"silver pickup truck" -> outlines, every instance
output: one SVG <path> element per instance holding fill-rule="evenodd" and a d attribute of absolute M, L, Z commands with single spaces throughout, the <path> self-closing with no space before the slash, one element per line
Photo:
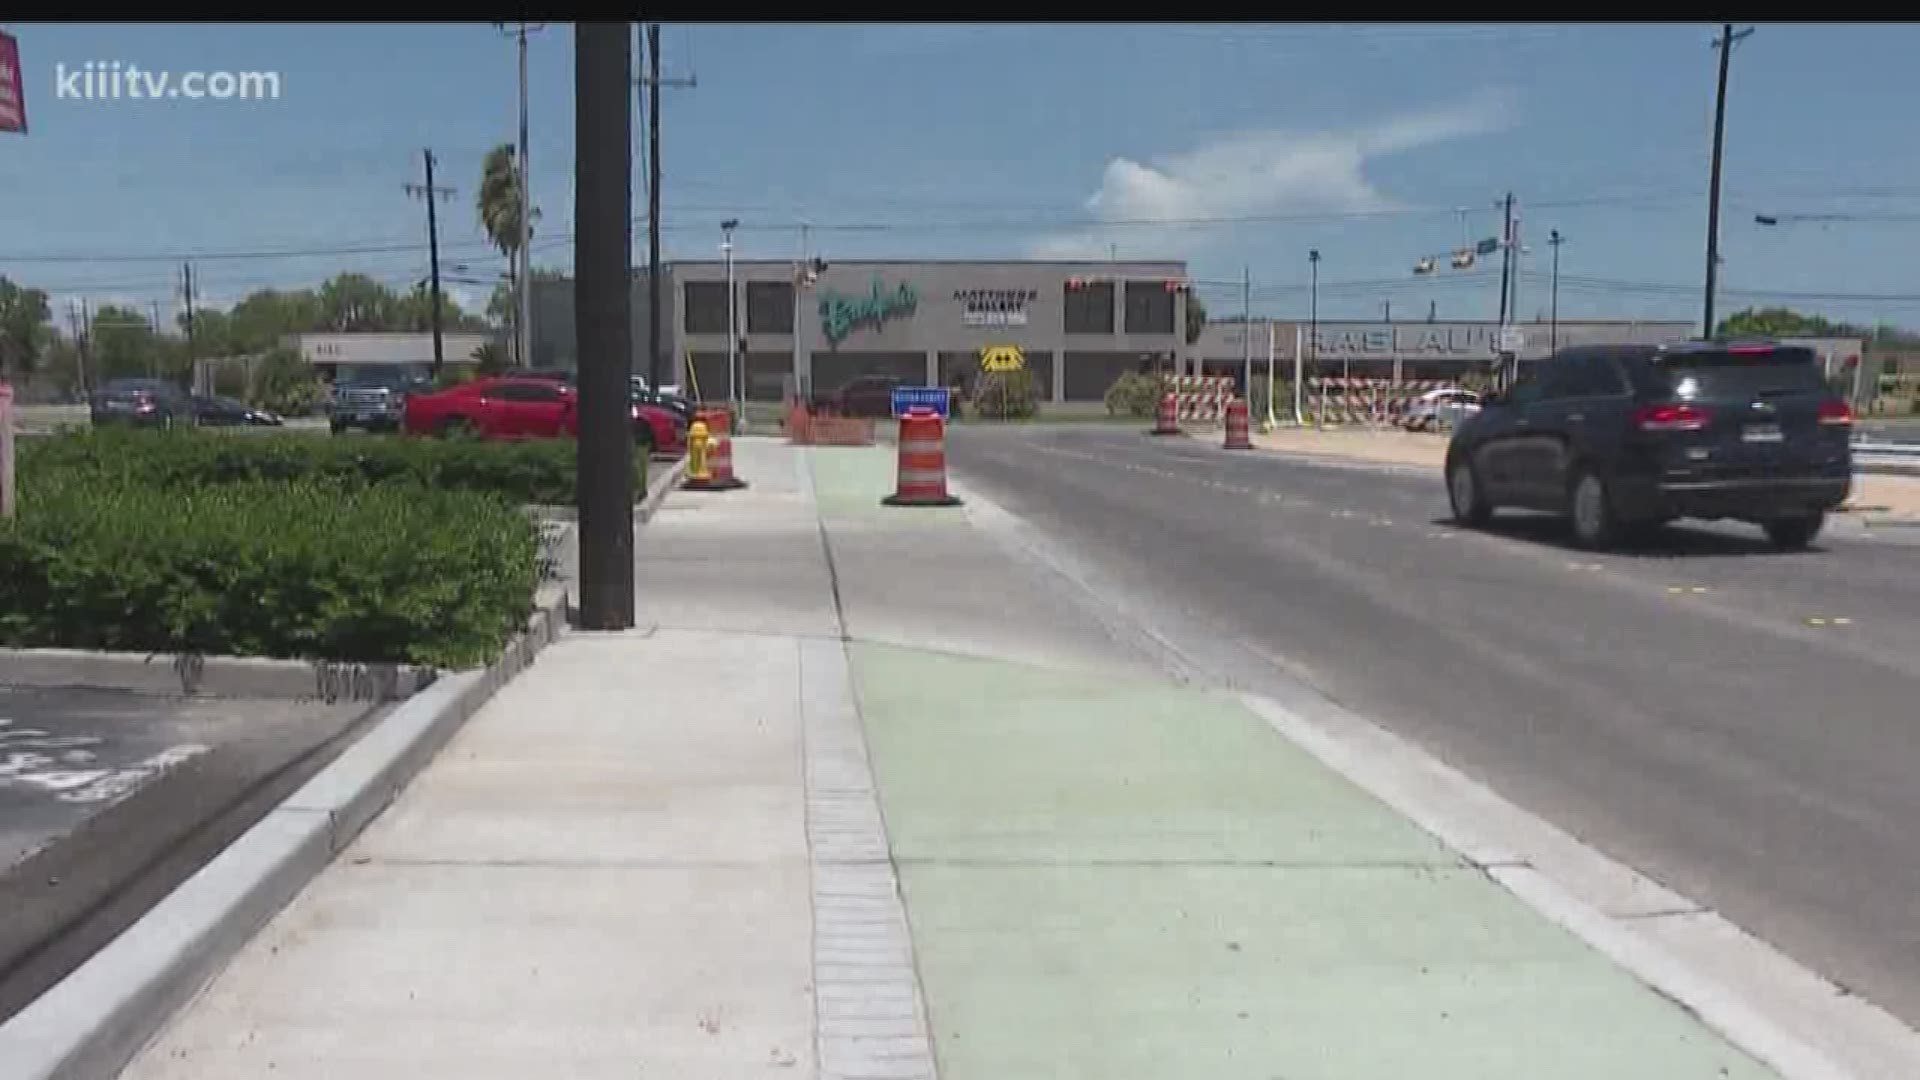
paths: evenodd
<path fill-rule="evenodd" d="M 400 429 L 406 395 L 424 385 L 422 380 L 397 375 L 377 378 L 356 378 L 337 382 L 332 389 L 329 400 L 329 427 L 335 433 L 354 428 L 370 431 L 396 431 Z"/>

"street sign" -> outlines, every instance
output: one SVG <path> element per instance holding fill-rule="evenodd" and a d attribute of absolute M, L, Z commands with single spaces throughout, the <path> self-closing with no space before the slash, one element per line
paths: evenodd
<path fill-rule="evenodd" d="M 27 133 L 27 124 L 24 97 L 24 79 L 20 65 L 17 39 L 4 32 L 0 32 L 0 132 Z"/>
<path fill-rule="evenodd" d="M 943 420 L 950 418 L 950 392 L 947 388 L 918 386 L 913 387 L 902 386 L 892 389 L 892 412 L 895 418 L 904 417 L 912 408 L 928 408 L 934 410 Z"/>
<path fill-rule="evenodd" d="M 1518 354 L 1525 348 L 1525 334 L 1520 328 L 1508 326 L 1501 329 L 1498 340 L 1499 352 Z"/>
<path fill-rule="evenodd" d="M 1024 354 L 1018 346 L 1007 345 L 986 347 L 981 350 L 981 366 L 983 371 L 996 372 L 1019 370 L 1025 367 Z"/>

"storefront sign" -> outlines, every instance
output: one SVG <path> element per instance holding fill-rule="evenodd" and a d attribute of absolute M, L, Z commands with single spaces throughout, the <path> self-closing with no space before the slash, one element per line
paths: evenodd
<path fill-rule="evenodd" d="M 822 292 L 818 307 L 823 334 L 829 343 L 836 345 L 862 326 L 878 329 L 892 319 L 913 313 L 917 309 L 918 295 L 911 285 L 904 282 L 888 292 L 877 274 L 872 281 L 869 293 L 866 297 L 851 297 L 828 290 Z"/>
<path fill-rule="evenodd" d="M 1490 357 L 1498 353 L 1499 328 L 1491 325 L 1447 325 L 1419 324 L 1345 327 L 1319 327 L 1313 338 L 1314 355 L 1320 358 L 1413 357 Z"/>
<path fill-rule="evenodd" d="M 4 32 L 0 32 L 0 132 L 27 133 L 27 124 L 24 97 L 24 79 L 20 65 L 17 39 Z"/>
<path fill-rule="evenodd" d="M 955 291 L 953 295 L 954 302 L 962 306 L 962 321 L 964 325 L 976 327 L 1023 327 L 1028 325 L 1028 305 L 1039 297 L 1036 289 L 964 289 Z"/>

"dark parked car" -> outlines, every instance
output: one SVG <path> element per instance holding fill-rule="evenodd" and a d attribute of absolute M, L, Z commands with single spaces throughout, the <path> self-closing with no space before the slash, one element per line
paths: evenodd
<path fill-rule="evenodd" d="M 1714 341 L 1654 346 L 1596 346 L 1565 349 L 1536 365 L 1509 390 L 1489 397 L 1478 414 L 1463 421 L 1452 436 L 1445 467 L 1452 509 L 1462 523 L 1483 524 L 1497 507 L 1511 506 L 1567 512 L 1576 542 L 1598 548 L 1681 517 L 1740 520 L 1759 524 L 1780 548 L 1803 547 L 1819 533 L 1827 513 L 1844 502 L 1850 491 L 1852 408 L 1832 392 L 1811 349 L 1774 343 Z"/>
<path fill-rule="evenodd" d="M 123 378 L 109 381 L 93 394 L 90 405 L 90 418 L 93 425 L 124 424 L 143 427 L 169 428 L 194 424 L 196 413 L 192 397 L 183 389 L 165 380 L 148 378 Z"/>
<path fill-rule="evenodd" d="M 284 422 L 280 416 L 269 411 L 250 406 L 243 402 L 229 397 L 193 395 L 195 422 L 201 426 L 282 426 Z"/>
<path fill-rule="evenodd" d="M 390 371 L 366 371 L 336 380 L 329 397 L 329 428 L 335 434 L 355 427 L 369 431 L 397 431 L 400 427 L 406 397 L 412 393 L 426 392 L 431 389 L 431 381 L 404 369 Z"/>

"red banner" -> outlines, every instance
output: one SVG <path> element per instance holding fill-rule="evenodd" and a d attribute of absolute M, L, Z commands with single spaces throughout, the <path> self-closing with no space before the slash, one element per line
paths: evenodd
<path fill-rule="evenodd" d="M 24 80 L 20 66 L 17 40 L 10 35 L 0 31 L 0 132 L 26 133 L 27 127 L 24 94 Z"/>

